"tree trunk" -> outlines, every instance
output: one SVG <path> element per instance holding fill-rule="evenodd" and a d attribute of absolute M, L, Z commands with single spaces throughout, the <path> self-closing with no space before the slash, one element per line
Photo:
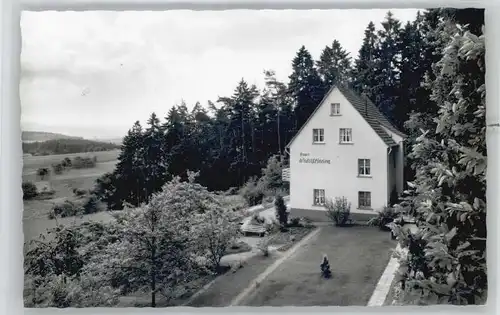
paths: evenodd
<path fill-rule="evenodd" d="M 153 237 L 153 246 L 151 254 L 151 260 L 152 264 L 151 269 L 151 307 L 156 307 L 156 256 L 155 258 L 156 252 L 155 244 L 155 240 Z"/>

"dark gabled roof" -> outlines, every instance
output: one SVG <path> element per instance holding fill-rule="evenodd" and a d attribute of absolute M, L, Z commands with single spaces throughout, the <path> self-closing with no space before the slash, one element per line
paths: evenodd
<path fill-rule="evenodd" d="M 338 86 L 334 85 L 330 89 L 325 95 L 322 101 L 318 105 L 300 129 L 287 145 L 286 147 L 289 147 L 305 126 L 314 115 L 319 108 L 332 91 L 337 87 L 344 96 L 368 123 L 376 133 L 383 140 L 385 144 L 392 147 L 398 145 L 386 131 L 383 127 L 388 129 L 398 135 L 404 138 L 407 136 L 397 129 L 378 109 L 366 96 L 360 96 L 347 87 L 339 85 Z"/>

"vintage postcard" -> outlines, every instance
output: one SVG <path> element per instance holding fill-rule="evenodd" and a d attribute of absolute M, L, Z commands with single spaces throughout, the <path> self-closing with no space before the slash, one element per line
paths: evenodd
<path fill-rule="evenodd" d="M 22 12 L 21 22 L 22 42 L 20 95 L 22 107 L 24 271 L 24 306 L 29 308 L 124 307 L 334 306 L 455 305 L 485 304 L 487 297 L 486 242 L 486 162 L 484 9 L 424 9 L 161 11 Z"/>

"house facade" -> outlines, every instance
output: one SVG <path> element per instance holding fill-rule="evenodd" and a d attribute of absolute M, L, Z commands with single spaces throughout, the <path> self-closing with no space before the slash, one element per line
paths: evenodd
<path fill-rule="evenodd" d="M 373 103 L 365 97 L 359 96 L 348 88 L 333 86 L 300 130 L 287 146 L 290 164 L 287 174 L 290 182 L 290 207 L 292 216 L 306 216 L 318 221 L 328 220 L 324 206 L 325 200 L 344 196 L 351 204 L 352 217 L 356 220 L 363 220 L 371 218 L 391 202 L 391 194 L 400 194 L 403 190 L 403 178 L 404 156 L 403 143 L 405 135 L 399 131 L 384 117 Z"/>

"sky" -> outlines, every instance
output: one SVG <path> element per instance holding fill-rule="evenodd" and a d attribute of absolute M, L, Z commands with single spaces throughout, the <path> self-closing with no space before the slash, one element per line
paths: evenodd
<path fill-rule="evenodd" d="M 365 28 L 372 20 L 378 29 L 388 10 L 365 10 L 264 10 L 136 12 L 132 11 L 42 12 L 23 12 L 21 19 L 22 44 L 20 93 L 22 113 L 21 124 L 23 130 L 54 132 L 94 139 L 101 139 L 122 137 L 137 119 L 143 124 L 152 112 L 164 118 L 170 108 L 184 100 L 190 108 L 198 101 L 204 106 L 210 100 L 215 102 L 219 96 L 230 96 L 241 79 L 263 88 L 264 70 L 274 70 L 278 79 L 287 81 L 291 71 L 291 61 L 302 44 L 310 51 L 314 59 L 318 59 L 322 49 L 336 39 L 355 59 L 362 42 Z M 417 9 L 394 9 L 392 14 L 404 24 L 415 19 Z"/>

